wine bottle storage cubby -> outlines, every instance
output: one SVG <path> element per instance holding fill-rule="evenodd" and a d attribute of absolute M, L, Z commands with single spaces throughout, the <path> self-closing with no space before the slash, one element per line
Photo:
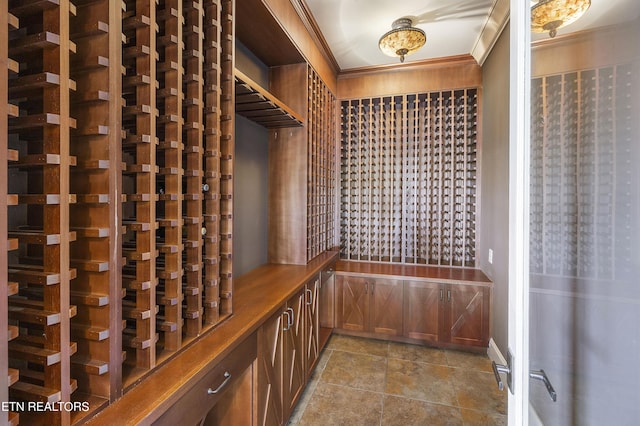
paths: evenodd
<path fill-rule="evenodd" d="M 0 396 L 3 401 L 88 402 L 89 410 L 0 412 L 1 424 L 75 424 L 120 397 L 132 384 L 232 313 L 232 245 L 234 72 L 234 2 L 166 0 L 67 0 L 9 1 L 0 3 L 0 67 L 0 80 L 6 89 L 0 91 L 0 135 L 0 200 L 0 244 L 8 248 L 0 264 L 0 275 L 5 277 L 0 293 L 1 340 L 8 342 L 0 354 Z"/>
<path fill-rule="evenodd" d="M 634 172 L 635 132 L 637 120 L 632 115 L 634 101 L 631 95 L 638 83 L 637 65 L 619 65 L 608 67 L 540 77 L 532 80 L 530 234 L 531 272 L 537 274 L 612 280 L 630 273 L 635 255 L 629 233 L 638 226 L 632 202 L 635 189 L 631 177 Z"/>
<path fill-rule="evenodd" d="M 341 257 L 350 260 L 471 267 L 476 266 L 476 223 L 478 192 L 478 138 L 479 90 L 474 88 L 447 91 L 342 101 L 341 107 L 341 192 L 340 197 Z"/>
<path fill-rule="evenodd" d="M 182 57 L 184 72 L 183 85 L 184 99 L 182 107 L 185 121 L 182 129 L 184 149 L 182 155 L 184 173 L 183 182 L 183 229 L 182 238 L 184 246 L 183 260 L 184 264 L 184 273 L 182 281 L 183 291 L 183 305 L 184 337 L 188 339 L 197 336 L 202 330 L 202 316 L 190 315 L 189 312 L 200 312 L 202 306 L 203 239 L 202 231 L 204 227 L 202 213 L 207 211 L 203 207 L 203 195 L 211 190 L 204 180 L 203 170 L 204 138 L 204 94 L 203 90 L 204 70 L 203 42 L 204 38 L 204 11 L 202 1 L 194 1 L 190 7 L 185 7 L 184 15 L 185 21 L 183 32 L 185 47 Z"/>
<path fill-rule="evenodd" d="M 155 0 L 127 0 L 123 21 L 125 41 L 122 60 L 125 71 L 122 84 L 122 96 L 124 100 L 122 115 L 124 134 L 122 146 L 122 156 L 125 168 L 122 180 L 122 190 L 126 199 L 123 205 L 123 222 L 127 228 L 122 240 L 122 249 L 125 260 L 122 272 L 125 296 L 122 301 L 123 320 L 122 343 L 125 354 L 123 368 L 123 378 L 126 383 L 156 365 L 156 344 L 159 338 L 156 325 L 158 308 L 157 293 L 162 265 L 156 266 L 159 254 L 156 245 L 156 234 L 160 234 L 158 218 L 156 208 L 163 190 L 156 182 L 158 172 L 157 155 L 159 140 L 156 127 L 159 115 L 156 100 L 159 85 L 156 72 L 159 57 L 156 44 L 158 36 L 158 11 Z"/>
<path fill-rule="evenodd" d="M 219 254 L 218 306 L 210 306 L 212 316 L 211 321 L 216 322 L 221 319 L 214 317 L 217 313 L 222 319 L 232 313 L 232 290 L 233 278 L 232 257 L 233 247 L 232 243 L 233 221 L 233 160 L 235 153 L 234 135 L 235 131 L 235 79 L 234 75 L 235 65 L 234 57 L 235 43 L 235 25 L 233 17 L 235 13 L 235 2 L 231 0 L 222 0 L 220 5 L 222 30 L 220 43 L 221 49 L 221 62 L 220 79 L 222 88 L 220 99 L 220 107 L 219 172 L 219 191 L 220 195 L 219 210 Z M 208 297 L 207 302 L 212 303 L 217 303 Z"/>
<path fill-rule="evenodd" d="M 335 247 L 335 196 L 336 174 L 336 146 L 334 142 L 336 127 L 336 102 L 335 97 L 313 69 L 309 67 L 308 78 L 308 159 L 307 246 L 307 259 L 310 260 L 327 250 Z"/>
<path fill-rule="evenodd" d="M 8 267 L 6 273 L 8 285 L 8 310 L 2 326 L 9 329 L 9 341 L 7 347 L 8 365 L 10 376 L 9 401 L 38 400 L 52 402 L 70 400 L 78 384 L 77 378 L 71 375 L 70 360 L 77 349 L 76 337 L 70 338 L 70 322 L 77 313 L 77 306 L 70 300 L 70 289 L 78 271 L 87 267 L 82 261 L 71 257 L 70 247 L 77 235 L 70 231 L 70 206 L 77 201 L 76 195 L 70 193 L 70 169 L 76 165 L 76 158 L 71 155 L 69 142 L 71 129 L 76 127 L 76 120 L 70 116 L 69 105 L 71 92 L 77 87 L 71 79 L 69 66 L 71 54 L 76 48 L 65 28 L 69 27 L 71 13 L 76 11 L 68 4 L 55 4 L 51 2 L 24 2 L 10 1 L 9 5 L 8 58 L 15 64 L 8 78 L 8 100 L 3 116 L 9 115 L 4 153 L 11 151 L 13 159 L 9 164 L 7 191 L 16 195 L 6 214 L 7 225 Z M 70 421 L 70 412 L 51 412 L 51 424 Z M 19 413 L 20 421 L 28 424 L 33 413 Z"/>

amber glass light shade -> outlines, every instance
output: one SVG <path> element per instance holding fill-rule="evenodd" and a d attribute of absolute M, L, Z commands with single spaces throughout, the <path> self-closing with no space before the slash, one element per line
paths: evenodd
<path fill-rule="evenodd" d="M 421 48 L 426 42 L 426 36 L 423 30 L 411 26 L 413 22 L 409 18 L 402 18 L 395 21 L 392 25 L 393 29 L 382 36 L 379 41 L 379 48 L 386 55 L 394 57 L 399 57 L 401 62 L 404 62 L 405 56 L 413 53 Z"/>
<path fill-rule="evenodd" d="M 538 33 L 549 32 L 550 37 L 555 37 L 558 29 L 570 24 L 580 18 L 587 10 L 591 4 L 591 0 L 540 0 L 532 7 L 531 14 L 531 23 L 532 31 Z"/>

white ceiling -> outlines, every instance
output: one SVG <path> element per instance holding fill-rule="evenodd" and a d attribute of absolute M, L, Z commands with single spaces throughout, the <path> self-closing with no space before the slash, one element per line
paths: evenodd
<path fill-rule="evenodd" d="M 397 64 L 400 60 L 384 55 L 378 48 L 378 40 L 385 32 L 389 31 L 394 20 L 401 17 L 412 17 L 415 26 L 424 30 L 427 36 L 427 43 L 420 51 L 406 58 L 406 62 L 444 57 L 471 53 L 485 25 L 490 25 L 490 14 L 498 0 L 305 0 L 311 11 L 339 66 L 342 70 L 388 64 Z M 592 0 L 591 7 L 582 18 L 569 26 L 559 30 L 558 36 L 575 31 L 629 21 L 640 16 L 640 0 Z M 532 34 L 532 40 L 549 37 L 547 35 Z"/>

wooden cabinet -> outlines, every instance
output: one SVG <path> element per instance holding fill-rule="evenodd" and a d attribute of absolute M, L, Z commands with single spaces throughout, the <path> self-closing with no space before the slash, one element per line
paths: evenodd
<path fill-rule="evenodd" d="M 283 424 L 282 390 L 283 358 L 283 345 L 282 347 L 284 316 L 283 311 L 279 310 L 266 321 L 260 328 L 258 332 L 258 367 L 257 372 L 258 408 L 258 424 L 264 426 L 275 426 Z"/>
<path fill-rule="evenodd" d="M 303 288 L 288 301 L 284 312 L 285 318 L 285 323 L 283 329 L 283 409 L 284 419 L 288 418 L 306 383 L 305 356 L 305 313 L 306 309 L 305 300 L 305 293 Z"/>
<path fill-rule="evenodd" d="M 305 353 L 306 378 L 308 379 L 318 359 L 321 348 L 320 344 L 319 311 L 319 298 L 321 282 L 320 275 L 310 281 L 305 285 Z"/>
<path fill-rule="evenodd" d="M 413 281 L 406 281 L 404 285 L 405 289 L 404 308 L 404 328 L 403 335 L 406 337 L 431 342 L 437 342 L 442 340 L 442 328 L 444 311 L 441 307 L 444 291 L 440 283 Z"/>
<path fill-rule="evenodd" d="M 336 326 L 341 329 L 358 332 L 367 332 L 385 335 L 400 336 L 403 330 L 403 281 L 378 278 L 370 278 L 350 276 L 338 276 L 336 294 L 337 321 Z"/>
<path fill-rule="evenodd" d="M 404 320 L 404 337 L 430 342 L 469 346 L 487 346 L 490 335 L 489 328 L 490 291 L 489 287 L 460 284 L 446 284 L 431 282 L 405 281 Z"/>
<path fill-rule="evenodd" d="M 446 328 L 445 338 L 450 344 L 487 347 L 490 336 L 490 310 L 491 290 L 485 286 L 462 285 L 446 285 L 446 304 L 444 324 Z"/>
<path fill-rule="evenodd" d="M 330 336 L 335 325 L 335 262 L 333 262 L 321 272 L 320 277 L 319 302 L 318 311 L 319 319 L 320 349 L 324 348 Z"/>
<path fill-rule="evenodd" d="M 260 425 L 280 425 L 288 419 L 305 386 L 319 355 L 319 335 L 318 331 L 319 321 L 318 313 L 319 303 L 320 276 L 318 275 L 308 282 L 293 295 L 281 309 L 262 325 L 258 333 L 258 421 Z"/>
<path fill-rule="evenodd" d="M 481 271 L 473 269 L 421 266 L 386 265 L 380 263 L 342 262 L 338 263 L 335 293 L 336 301 L 335 328 L 350 334 L 394 340 L 423 342 L 436 345 L 458 347 L 487 347 L 490 335 L 491 282 Z"/>
<path fill-rule="evenodd" d="M 305 366 L 305 325 L 306 307 L 305 300 L 306 286 L 297 292 L 281 309 L 262 325 L 258 334 L 258 422 L 262 425 L 281 425 L 287 419 L 305 384 L 307 376 Z"/>
<path fill-rule="evenodd" d="M 257 337 L 255 333 L 249 337 L 213 368 L 210 372 L 206 374 L 189 390 L 182 394 L 181 398 L 166 411 L 154 424 L 161 425 L 192 424 L 224 424 L 214 422 L 222 419 L 229 424 L 241 424 L 249 426 L 253 424 L 253 390 L 255 363 L 257 355 Z M 232 401 L 231 405 L 227 404 Z"/>

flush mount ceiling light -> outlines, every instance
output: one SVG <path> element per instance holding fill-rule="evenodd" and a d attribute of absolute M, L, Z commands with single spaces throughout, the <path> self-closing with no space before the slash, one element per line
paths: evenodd
<path fill-rule="evenodd" d="M 557 34 L 557 30 L 572 23 L 582 16 L 591 5 L 591 0 L 540 0 L 532 7 L 531 14 L 531 21 L 532 31 L 540 33 L 549 32 L 549 36 L 553 38 Z"/>
<path fill-rule="evenodd" d="M 413 53 L 421 48 L 426 42 L 426 34 L 420 29 L 412 27 L 413 21 L 409 18 L 400 18 L 393 22 L 392 26 L 392 30 L 383 35 L 379 41 L 379 48 L 386 55 L 394 57 L 399 57 L 401 62 L 404 62 L 405 56 Z"/>

